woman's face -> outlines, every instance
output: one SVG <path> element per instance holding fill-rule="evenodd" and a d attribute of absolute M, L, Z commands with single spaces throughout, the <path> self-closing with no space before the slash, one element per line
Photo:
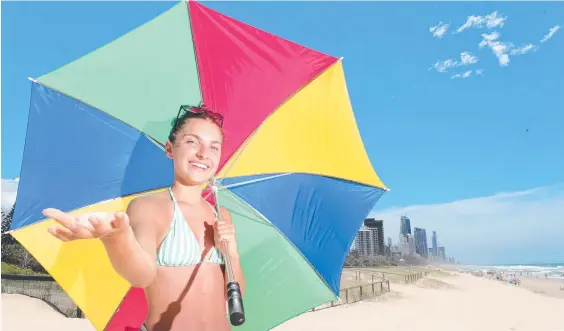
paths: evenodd
<path fill-rule="evenodd" d="M 194 118 L 186 121 L 176 134 L 175 143 L 167 142 L 166 149 L 167 155 L 173 160 L 175 175 L 179 181 L 188 184 L 203 184 L 209 181 L 212 176 L 216 173 L 221 156 L 221 147 L 223 138 L 220 128 L 210 120 Z"/>

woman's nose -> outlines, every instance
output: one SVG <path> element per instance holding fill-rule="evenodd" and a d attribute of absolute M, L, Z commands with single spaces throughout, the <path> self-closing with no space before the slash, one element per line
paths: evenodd
<path fill-rule="evenodd" d="M 203 158 L 207 157 L 207 156 L 209 152 L 207 147 L 203 145 L 201 145 L 197 153 L 198 157 Z"/>

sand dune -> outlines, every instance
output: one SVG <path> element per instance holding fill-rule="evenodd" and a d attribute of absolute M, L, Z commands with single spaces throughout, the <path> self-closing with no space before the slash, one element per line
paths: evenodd
<path fill-rule="evenodd" d="M 336 330 L 381 330 L 406 331 L 418 330 L 441 331 L 498 331 L 505 330 L 528 331 L 564 331 L 564 300 L 536 293 L 523 287 L 517 287 L 491 280 L 464 274 L 453 276 L 429 277 L 414 284 L 393 284 L 391 292 L 376 298 L 352 304 L 304 314 L 274 329 L 275 331 L 306 330 L 310 331 L 321 330 L 325 331 Z M 558 290 L 558 284 L 552 284 L 552 290 Z"/>
<path fill-rule="evenodd" d="M 93 326 L 87 319 L 72 318 L 68 318 L 56 311 L 49 305 L 41 300 L 18 294 L 8 294 L 2 293 L 1 299 L 2 309 L 2 331 L 96 331 Z"/>
<path fill-rule="evenodd" d="M 410 285 L 393 283 L 391 287 L 392 291 L 378 297 L 355 303 L 303 314 L 274 329 L 275 331 L 356 330 L 373 330 L 408 331 L 417 330 L 442 331 L 500 331 L 504 330 L 525 331 L 564 331 L 564 299 L 560 297 L 560 284 L 553 282 L 539 282 L 533 279 L 524 279 L 521 288 L 489 279 L 464 274 L 444 275 L 430 276 Z M 94 331 L 93 327 L 87 320 L 66 318 L 52 309 L 49 305 L 39 300 L 16 294 L 2 294 L 2 331 Z"/>

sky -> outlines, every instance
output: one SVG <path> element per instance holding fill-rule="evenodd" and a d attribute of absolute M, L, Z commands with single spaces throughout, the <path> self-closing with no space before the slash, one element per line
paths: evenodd
<path fill-rule="evenodd" d="M 371 216 L 384 220 L 385 235 L 398 243 L 400 215 L 410 216 L 413 227 L 425 227 L 430 241 L 430 231 L 437 231 L 440 243 L 446 247 L 447 254 L 467 263 L 499 264 L 506 263 L 535 263 L 564 261 L 564 240 L 556 235 L 564 233 L 564 113 L 564 2 L 502 2 L 353 2 L 204 2 L 207 6 L 259 28 L 330 55 L 343 57 L 349 93 L 362 138 L 375 170 L 390 189 L 375 206 Z M 2 9 L 2 87 L 1 148 L 2 208 L 9 208 L 15 199 L 25 135 L 30 89 L 28 78 L 41 76 L 111 41 L 173 6 L 175 2 L 4 2 Z"/>

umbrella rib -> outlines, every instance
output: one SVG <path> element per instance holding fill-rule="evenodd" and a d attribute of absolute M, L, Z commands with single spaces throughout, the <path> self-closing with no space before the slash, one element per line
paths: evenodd
<path fill-rule="evenodd" d="M 243 153 L 246 148 L 253 139 L 258 131 L 261 129 L 270 117 L 280 109 L 290 100 L 300 92 L 306 87 L 326 72 L 336 63 L 340 61 L 343 62 L 344 57 L 340 57 L 334 62 L 324 70 L 320 72 L 308 82 L 299 88 L 288 96 L 269 114 L 264 119 L 244 142 L 242 147 L 237 153 L 235 157 L 231 163 L 226 169 L 222 178 L 217 179 L 217 183 L 221 185 L 221 182 L 227 175 L 237 160 Z"/>
<path fill-rule="evenodd" d="M 228 193 L 229 194 L 236 199 L 233 199 L 241 205 L 248 207 L 251 211 L 264 220 L 266 220 L 271 227 L 276 231 L 277 231 L 280 236 L 285 239 L 288 244 L 298 253 L 317 275 L 322 283 L 328 288 L 335 297 L 336 298 L 340 297 L 332 291 L 331 287 L 324 278 L 303 253 L 283 232 L 264 215 L 241 197 L 237 194 L 230 190 Z"/>
<path fill-rule="evenodd" d="M 288 172 L 290 173 L 284 173 L 270 176 L 256 179 L 249 180 L 232 184 L 228 185 L 223 185 L 218 188 L 218 189 L 222 190 L 232 188 L 249 184 L 251 184 L 281 177 L 293 174 L 294 173 Z"/>
<path fill-rule="evenodd" d="M 121 119 L 120 119 L 109 113 L 78 98 L 51 86 L 48 85 L 32 77 L 27 77 L 31 82 L 45 87 L 76 101 L 94 109 L 106 115 L 127 126 L 134 130 L 141 135 L 146 137 L 158 147 L 164 151 L 164 144 L 160 143 L 156 139 Z"/>

